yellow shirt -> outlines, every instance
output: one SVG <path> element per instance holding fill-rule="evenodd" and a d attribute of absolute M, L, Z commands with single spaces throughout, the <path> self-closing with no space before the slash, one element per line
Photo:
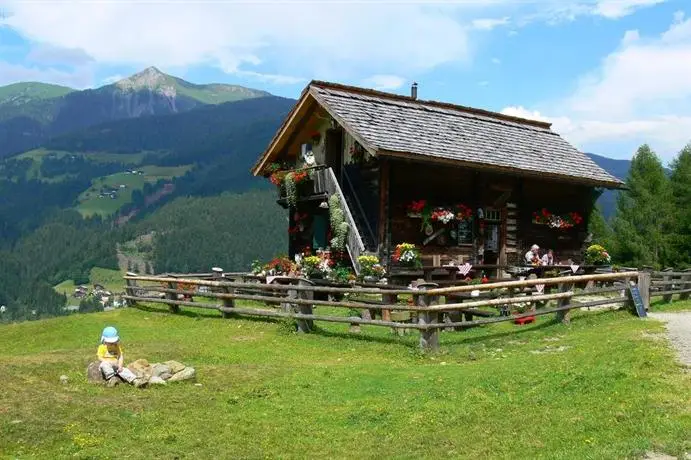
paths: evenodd
<path fill-rule="evenodd" d="M 122 346 L 118 343 L 113 344 L 103 344 L 99 345 L 97 352 L 98 358 L 110 362 L 116 363 L 123 354 Z"/>

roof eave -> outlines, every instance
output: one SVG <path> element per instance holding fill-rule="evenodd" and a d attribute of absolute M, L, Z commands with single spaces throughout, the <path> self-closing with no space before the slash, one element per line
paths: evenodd
<path fill-rule="evenodd" d="M 269 160 L 281 138 L 286 134 L 291 123 L 296 115 L 307 102 L 310 97 L 309 88 L 309 84 L 303 90 L 299 99 L 285 118 L 282 124 L 277 130 L 269 144 L 250 171 L 254 177 L 261 175 L 268 160 Z"/>
<path fill-rule="evenodd" d="M 464 161 L 441 157 L 437 157 L 429 155 L 381 149 L 377 151 L 377 155 L 389 157 L 413 160 L 441 164 L 452 164 L 458 166 L 466 166 L 473 169 L 493 171 L 498 172 L 529 177 L 549 179 L 609 189 L 620 189 L 625 187 L 625 184 L 617 179 L 612 181 L 600 180 L 582 177 L 557 174 L 531 170 L 501 166 L 492 165 L 485 163 Z"/>

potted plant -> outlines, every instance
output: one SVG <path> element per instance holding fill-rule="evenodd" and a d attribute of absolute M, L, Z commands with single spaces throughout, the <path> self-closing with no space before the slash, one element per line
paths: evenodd
<path fill-rule="evenodd" d="M 357 258 L 360 265 L 360 279 L 369 283 L 376 283 L 384 277 L 386 273 L 384 267 L 380 263 L 378 257 L 371 255 L 362 255 Z"/>
<path fill-rule="evenodd" d="M 611 257 L 603 246 L 597 244 L 593 244 L 587 248 L 585 256 L 585 263 L 588 265 L 592 265 L 599 266 L 598 269 L 600 271 L 611 271 Z"/>
<path fill-rule="evenodd" d="M 408 243 L 402 243 L 397 245 L 392 256 L 393 261 L 398 263 L 403 266 L 414 268 L 421 268 L 420 252 L 414 244 Z"/>

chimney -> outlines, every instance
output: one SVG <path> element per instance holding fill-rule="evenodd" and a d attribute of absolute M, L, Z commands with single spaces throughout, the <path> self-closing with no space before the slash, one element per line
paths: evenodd
<path fill-rule="evenodd" d="M 418 84 L 415 82 L 414 81 L 411 87 L 411 98 L 416 101 L 417 97 Z"/>

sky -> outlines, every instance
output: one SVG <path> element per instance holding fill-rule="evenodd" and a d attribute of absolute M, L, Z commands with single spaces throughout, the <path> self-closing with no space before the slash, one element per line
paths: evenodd
<path fill-rule="evenodd" d="M 81 89 L 106 85 L 150 66 L 196 83 L 229 83 L 267 90 L 276 95 L 296 98 L 312 78 L 408 94 L 413 80 L 419 83 L 419 98 L 454 103 L 552 122 L 554 129 L 581 150 L 616 158 L 630 158 L 640 144 L 647 143 L 668 163 L 691 138 L 691 0 L 551 0 L 363 1 L 101 0 L 0 0 L 0 85 L 23 81 L 42 81 Z"/>

